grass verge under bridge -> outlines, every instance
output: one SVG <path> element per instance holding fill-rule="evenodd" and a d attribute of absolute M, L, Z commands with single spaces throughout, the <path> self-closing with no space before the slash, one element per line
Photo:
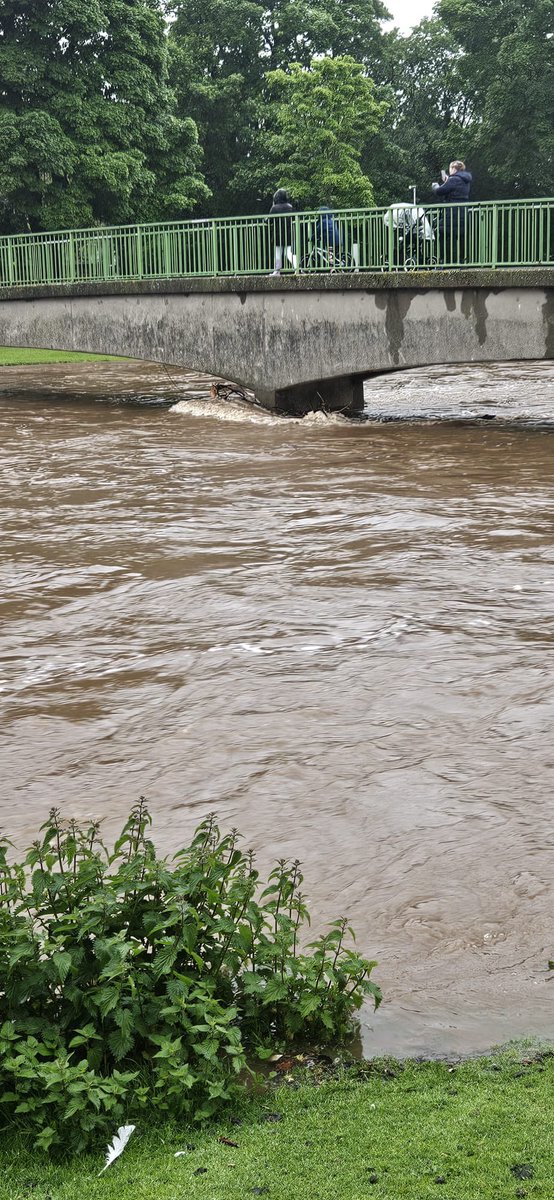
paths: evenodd
<path fill-rule="evenodd" d="M 53 363 L 91 362 L 98 361 L 118 361 L 114 356 L 91 354 L 77 352 L 22 348 L 0 347 L 0 366 L 17 366 Z"/>

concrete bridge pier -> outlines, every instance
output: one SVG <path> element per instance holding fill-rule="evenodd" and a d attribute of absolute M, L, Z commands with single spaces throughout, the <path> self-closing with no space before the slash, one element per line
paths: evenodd
<path fill-rule="evenodd" d="M 286 388 L 274 389 L 256 387 L 256 397 L 261 404 L 275 412 L 293 416 L 303 416 L 310 412 L 339 412 L 351 417 L 361 413 L 364 405 L 363 390 L 364 375 L 347 375 L 340 377 L 310 381 Z"/>

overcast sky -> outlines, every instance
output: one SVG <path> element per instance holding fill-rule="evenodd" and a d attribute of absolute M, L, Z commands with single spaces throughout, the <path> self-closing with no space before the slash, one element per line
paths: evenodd
<path fill-rule="evenodd" d="M 383 0 L 386 6 L 393 16 L 394 23 L 403 33 L 407 33 L 415 25 L 416 25 L 425 17 L 431 16 L 435 0 Z"/>

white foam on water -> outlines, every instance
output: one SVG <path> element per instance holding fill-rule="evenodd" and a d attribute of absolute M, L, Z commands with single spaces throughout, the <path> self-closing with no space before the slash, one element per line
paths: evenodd
<path fill-rule="evenodd" d="M 282 419 L 269 411 L 247 401 L 243 402 L 237 402 L 214 400 L 210 398 L 202 399 L 191 398 L 179 401 L 168 410 L 172 414 L 182 415 L 202 419 L 211 418 L 218 421 L 226 421 L 236 423 L 274 424 Z"/>

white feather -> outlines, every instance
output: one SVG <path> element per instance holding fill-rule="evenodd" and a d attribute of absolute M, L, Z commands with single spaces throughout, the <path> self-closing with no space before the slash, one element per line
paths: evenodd
<path fill-rule="evenodd" d="M 107 1149 L 105 1165 L 99 1173 L 98 1177 L 120 1156 L 135 1129 L 135 1125 L 120 1126 L 112 1142 Z"/>

